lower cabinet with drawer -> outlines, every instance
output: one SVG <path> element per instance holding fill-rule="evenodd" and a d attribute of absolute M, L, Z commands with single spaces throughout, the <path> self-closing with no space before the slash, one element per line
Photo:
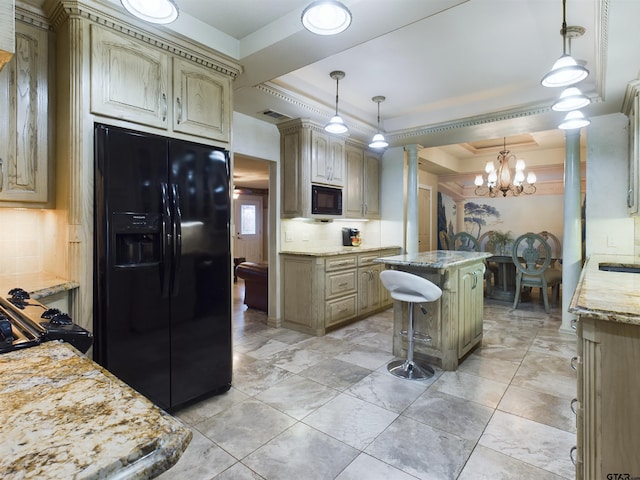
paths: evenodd
<path fill-rule="evenodd" d="M 391 302 L 378 277 L 383 266 L 373 262 L 374 258 L 398 254 L 399 248 L 379 250 L 369 250 L 365 252 L 326 255 L 281 253 L 283 281 L 282 297 L 283 313 L 282 326 L 306 333 L 319 336 L 324 335 L 328 329 L 334 328 L 368 316 L 390 306 Z"/>

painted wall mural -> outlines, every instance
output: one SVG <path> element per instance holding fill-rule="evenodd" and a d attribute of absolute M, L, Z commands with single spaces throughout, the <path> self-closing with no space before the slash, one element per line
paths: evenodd
<path fill-rule="evenodd" d="M 456 204 L 449 195 L 439 193 L 438 200 L 438 228 L 442 231 L 442 226 L 446 225 L 445 229 L 450 236 L 461 231 L 465 231 L 477 238 L 484 233 L 491 230 L 497 230 L 503 232 L 510 232 L 515 239 L 523 233 L 547 231 L 552 233 L 562 241 L 563 231 L 563 195 L 531 195 L 515 197 L 478 198 L 465 202 L 462 211 L 461 204 Z"/>

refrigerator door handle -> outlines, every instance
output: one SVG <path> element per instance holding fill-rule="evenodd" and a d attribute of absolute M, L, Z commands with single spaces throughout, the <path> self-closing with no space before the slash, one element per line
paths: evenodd
<path fill-rule="evenodd" d="M 162 240 L 161 244 L 162 248 L 161 290 L 162 297 L 168 297 L 169 293 L 171 277 L 173 249 L 173 232 L 171 227 L 172 221 L 172 216 L 170 208 L 168 185 L 165 183 L 161 183 L 162 218 Z"/>
<path fill-rule="evenodd" d="M 178 184 L 172 184 L 172 194 L 173 226 L 173 235 L 174 239 L 173 248 L 173 257 L 174 261 L 173 270 L 171 295 L 176 296 L 179 289 L 179 276 L 181 264 L 182 237 L 181 226 L 181 214 L 179 197 Z"/>

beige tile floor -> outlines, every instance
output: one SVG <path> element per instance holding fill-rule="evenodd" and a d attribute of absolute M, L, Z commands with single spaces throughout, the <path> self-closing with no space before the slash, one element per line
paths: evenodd
<path fill-rule="evenodd" d="M 572 479 L 576 475 L 568 453 L 576 441 L 575 419 L 569 405 L 576 392 L 576 378 L 568 360 L 575 354 L 575 336 L 558 332 L 561 314 L 559 307 L 546 314 L 538 297 L 514 310 L 509 304 L 486 300 L 483 344 L 464 360 L 456 372 L 436 371 L 435 377 L 426 381 L 408 381 L 388 375 L 385 366 L 393 357 L 391 350 L 392 312 L 388 310 L 318 338 L 287 330 L 266 327 L 264 314 L 248 309 L 241 303 L 242 283 L 239 279 L 234 306 L 234 377 L 231 391 L 175 412 L 193 431 L 193 440 L 176 466 L 161 475 L 160 479 L 217 480 L 243 479 L 304 480 L 517 479 Z"/>

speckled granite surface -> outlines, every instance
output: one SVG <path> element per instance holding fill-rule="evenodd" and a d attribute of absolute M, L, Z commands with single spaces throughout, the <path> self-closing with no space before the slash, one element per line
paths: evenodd
<path fill-rule="evenodd" d="M 477 261 L 492 256 L 492 254 L 487 252 L 472 252 L 441 250 L 424 252 L 413 254 L 407 254 L 383 257 L 374 261 L 385 264 L 415 267 L 439 269 L 444 269 L 456 266 L 460 266 L 464 264 Z"/>
<path fill-rule="evenodd" d="M 0 479 L 91 479 L 116 478 L 139 479 L 152 478 L 175 464 L 191 439 L 192 432 L 178 420 L 170 416 L 108 372 L 67 344 L 49 341 L 39 346 L 0 355 Z"/>
<path fill-rule="evenodd" d="M 389 245 L 391 246 L 364 247 L 366 246 L 351 247 L 341 246 L 331 246 L 307 251 L 299 250 L 289 250 L 281 251 L 280 254 L 311 256 L 324 256 L 341 255 L 353 253 L 363 253 L 371 251 L 384 250 L 386 249 L 401 248 L 398 246 Z"/>
<path fill-rule="evenodd" d="M 630 255 L 592 255 L 586 262 L 569 308 L 570 312 L 579 315 L 586 315 L 606 320 L 640 325 L 640 273 L 628 273 L 600 271 L 598 267 L 600 263 L 640 264 L 638 259 Z"/>
<path fill-rule="evenodd" d="M 11 289 L 17 287 L 23 288 L 30 293 L 32 298 L 39 299 L 65 291 L 71 290 L 78 287 L 77 283 L 66 280 L 47 273 L 31 273 L 33 274 L 0 275 L 0 295 L 6 296 L 7 292 Z"/>

